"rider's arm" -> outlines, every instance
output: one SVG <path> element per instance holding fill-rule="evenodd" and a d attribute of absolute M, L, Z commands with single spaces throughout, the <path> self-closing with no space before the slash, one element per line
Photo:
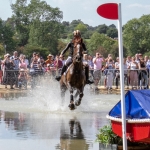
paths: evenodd
<path fill-rule="evenodd" d="M 84 52 L 87 52 L 87 49 L 84 43 L 82 43 L 82 46 L 84 50 Z"/>
<path fill-rule="evenodd" d="M 61 53 L 61 55 L 64 55 L 67 50 L 71 47 L 71 43 L 72 42 L 68 43 L 66 47 Z"/>

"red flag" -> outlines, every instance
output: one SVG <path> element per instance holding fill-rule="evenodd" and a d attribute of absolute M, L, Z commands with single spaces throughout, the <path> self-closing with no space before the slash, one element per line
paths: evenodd
<path fill-rule="evenodd" d="M 118 4 L 116 3 L 107 3 L 100 5 L 97 9 L 97 13 L 101 16 L 105 18 L 110 19 L 117 20 L 118 18 Z"/>

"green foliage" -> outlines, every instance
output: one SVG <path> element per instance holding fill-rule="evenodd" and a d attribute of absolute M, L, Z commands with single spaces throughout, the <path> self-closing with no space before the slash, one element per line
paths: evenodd
<path fill-rule="evenodd" d="M 112 129 L 110 125 L 105 125 L 103 128 L 99 129 L 99 131 L 97 135 L 96 134 L 97 139 L 96 137 L 96 142 L 98 142 L 106 145 L 111 144 L 120 144 L 122 141 L 122 139 L 113 133 Z"/>
<path fill-rule="evenodd" d="M 89 40 L 88 46 L 89 52 L 93 53 L 91 52 L 95 50 L 98 49 L 98 47 L 102 45 L 102 44 L 105 40 L 106 38 L 104 34 L 100 34 L 97 32 L 95 32 L 91 37 L 90 42 Z"/>
<path fill-rule="evenodd" d="M 118 36 L 118 30 L 114 28 L 109 28 L 107 31 L 107 36 L 113 38 L 119 37 Z"/>
<path fill-rule="evenodd" d="M 96 30 L 98 33 L 102 34 L 106 34 L 108 29 L 108 26 L 104 24 L 103 25 L 99 25 Z"/>
<path fill-rule="evenodd" d="M 79 23 L 75 28 L 75 30 L 80 30 L 81 34 L 85 33 L 87 30 L 87 29 L 86 25 L 85 25 L 81 23 Z"/>
<path fill-rule="evenodd" d="M 58 54 L 60 54 L 62 50 L 66 47 L 66 42 L 68 43 L 68 41 L 65 41 L 59 40 L 58 43 L 58 48 L 57 46 L 58 52 Z"/>
<path fill-rule="evenodd" d="M 0 56 L 4 56 L 3 55 L 5 51 L 3 45 L 4 44 L 0 44 Z"/>
<path fill-rule="evenodd" d="M 26 56 L 31 57 L 32 57 L 32 53 L 35 52 L 40 53 L 40 55 L 44 57 L 46 59 L 48 54 L 50 53 L 48 49 L 49 48 L 44 48 L 37 46 L 28 45 L 24 47 L 22 51 L 22 54 L 23 52 Z M 19 53 L 19 48 L 18 51 Z"/>
<path fill-rule="evenodd" d="M 118 40 L 114 40 L 115 37 L 117 39 L 118 34 L 116 26 L 113 24 L 109 26 L 104 24 L 93 27 L 83 23 L 80 19 L 71 21 L 71 23 L 67 21 L 60 22 L 63 18 L 63 12 L 58 9 L 60 8 L 53 8 L 44 1 L 38 0 L 30 0 L 30 2 L 26 0 L 16 0 L 16 2 L 11 5 L 12 10 L 13 14 L 12 18 L 8 18 L 7 21 L 2 21 L 0 18 L 0 42 L 3 47 L 3 51 L 6 44 L 6 51 L 11 52 L 15 49 L 20 47 L 21 50 L 29 46 L 35 47 L 39 47 L 46 50 L 45 52 L 51 53 L 55 55 L 59 53 L 61 48 L 59 41 L 59 39 L 72 39 L 73 35 L 72 36 L 73 31 L 79 29 L 81 32 L 83 40 L 87 39 L 86 45 L 90 54 L 95 55 L 95 52 L 98 51 L 106 58 L 108 53 L 112 53 L 116 58 L 119 54 L 118 49 Z M 150 47 L 150 15 L 144 15 L 138 19 L 133 19 L 128 22 L 123 27 L 123 44 L 124 56 L 131 55 L 135 55 L 135 53 L 140 53 L 149 55 Z M 66 44 L 66 42 L 63 43 Z"/>
<path fill-rule="evenodd" d="M 7 52 L 11 52 L 15 47 L 15 41 L 13 39 L 14 32 L 9 24 L 5 24 L 7 23 L 5 22 L 0 19 L 0 43 L 2 44 L 3 48 L 3 53 L 4 55 L 5 51 Z"/>
<path fill-rule="evenodd" d="M 12 18 L 15 23 L 15 27 L 17 34 L 17 38 L 19 39 L 19 43 L 17 43 L 21 46 L 23 46 L 27 44 L 29 36 L 29 26 L 28 26 L 30 22 L 29 18 L 29 14 L 27 4 L 27 0 L 16 0 L 16 3 L 11 5 L 12 11 L 13 11 L 13 15 Z"/>
<path fill-rule="evenodd" d="M 150 25 L 149 27 L 150 21 L 150 15 L 144 15 L 139 19 L 133 19 L 129 21 L 125 26 L 124 24 L 123 30 L 124 28 L 123 33 L 124 45 L 127 49 L 129 55 L 135 55 L 137 53 L 141 53 L 143 54 L 149 51 L 150 49 L 150 31 Z"/>
<path fill-rule="evenodd" d="M 60 38 L 60 34 L 62 33 L 64 28 L 62 24 L 60 22 L 62 19 L 62 12 L 58 9 L 60 8 L 53 8 L 48 5 L 45 1 L 35 0 L 31 0 L 29 4 L 28 4 L 26 0 L 17 0 L 15 4 L 12 5 L 13 14 L 13 18 L 16 26 L 16 36 L 19 38 L 18 45 L 21 46 L 31 45 L 35 47 L 39 47 L 48 49 L 51 53 L 55 54 L 58 52 L 57 47 L 58 39 Z"/>
<path fill-rule="evenodd" d="M 94 55 L 96 51 L 98 51 L 105 57 L 107 57 L 108 53 L 111 53 L 115 55 L 113 56 L 118 56 L 118 49 L 117 52 L 115 48 L 114 50 L 114 47 L 117 48 L 114 46 L 118 44 L 118 41 L 111 38 L 103 34 L 101 34 L 97 32 L 95 32 L 91 37 L 89 41 L 87 46 L 88 48 L 89 53 L 93 55 L 93 53 Z"/>

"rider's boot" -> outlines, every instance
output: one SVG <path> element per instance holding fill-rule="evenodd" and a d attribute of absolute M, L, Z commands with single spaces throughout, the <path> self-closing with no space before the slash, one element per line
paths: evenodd
<path fill-rule="evenodd" d="M 85 69 L 86 82 L 86 84 L 93 84 L 95 82 L 90 80 L 89 79 L 89 66 L 86 66 Z"/>
<path fill-rule="evenodd" d="M 55 78 L 58 82 L 61 78 L 61 77 L 65 71 L 66 71 L 67 67 L 66 65 L 63 65 L 61 72 L 61 74 L 60 75 L 55 77 Z"/>

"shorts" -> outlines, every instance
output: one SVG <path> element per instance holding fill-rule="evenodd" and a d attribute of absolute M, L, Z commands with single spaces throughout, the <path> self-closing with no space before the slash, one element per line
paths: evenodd
<path fill-rule="evenodd" d="M 96 79 L 99 80 L 101 79 L 101 70 L 94 70 L 93 75 L 95 81 Z"/>

